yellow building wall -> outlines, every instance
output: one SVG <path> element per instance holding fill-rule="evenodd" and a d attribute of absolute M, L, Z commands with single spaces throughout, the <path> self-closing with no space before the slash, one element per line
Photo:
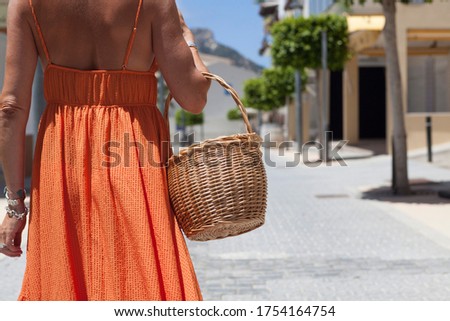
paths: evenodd
<path fill-rule="evenodd" d="M 397 12 L 397 35 L 400 64 L 403 92 L 404 108 L 406 115 L 405 122 L 408 138 L 408 150 L 426 148 L 425 115 L 416 115 L 406 113 L 407 109 L 408 95 L 408 66 L 407 37 L 408 29 L 450 29 L 450 2 L 437 0 L 430 4 L 413 4 L 405 5 L 398 3 Z M 441 114 L 432 117 L 433 121 L 433 145 L 450 143 L 450 114 L 447 115 Z M 391 124 L 390 103 L 389 98 L 387 103 L 388 109 L 388 124 Z M 388 125 L 388 137 L 391 137 L 392 126 Z M 448 87 L 450 91 L 450 83 Z"/>
<path fill-rule="evenodd" d="M 420 149 L 427 146 L 426 137 L 425 120 L 425 116 L 418 116 L 408 115 L 406 118 L 406 128 L 408 136 L 408 150 Z M 435 145 L 447 143 L 450 143 L 450 116 L 437 115 L 432 117 L 432 144 Z"/>
<path fill-rule="evenodd" d="M 343 73 L 343 136 L 344 140 L 348 140 L 351 144 L 355 144 L 359 142 L 359 74 L 358 59 L 356 55 L 346 63 Z"/>

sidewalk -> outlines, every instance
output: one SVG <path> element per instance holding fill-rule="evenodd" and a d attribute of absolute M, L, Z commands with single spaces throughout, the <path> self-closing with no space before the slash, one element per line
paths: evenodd
<path fill-rule="evenodd" d="M 450 169 L 450 146 L 448 146 L 448 147 L 435 150 L 432 154 L 432 162 L 428 164 Z M 428 163 L 428 158 L 426 153 L 425 152 L 421 152 L 419 153 L 414 153 L 411 157 L 411 159 L 426 163 Z"/>
<path fill-rule="evenodd" d="M 189 243 L 205 298 L 209 300 L 444 300 L 450 299 L 450 277 L 448 270 L 450 259 L 450 234 L 442 222 L 450 223 L 450 202 L 439 200 L 433 204 L 438 197 L 432 193 L 424 196 L 426 202 L 422 205 L 420 199 L 412 197 L 398 203 L 386 200 L 364 199 L 364 191 L 390 185 L 390 158 L 384 155 L 366 159 L 347 161 L 348 167 L 340 167 L 336 162 L 330 168 L 323 165 L 314 169 L 304 165 L 294 168 L 285 168 L 281 162 L 274 168 L 267 168 L 269 183 L 269 199 L 266 225 L 251 233 L 234 238 L 206 243 Z M 410 161 L 410 176 L 414 179 L 425 178 L 436 181 L 450 181 L 450 171 Z M 426 212 L 421 209 L 423 205 L 427 206 Z M 281 161 L 286 157 L 274 157 Z"/>
<path fill-rule="evenodd" d="M 346 161 L 347 166 L 341 166 L 336 162 L 328 166 L 309 167 L 303 164 L 291 168 L 284 166 L 290 155 L 281 156 L 272 154 L 265 154 L 277 166 L 267 167 L 269 193 L 266 224 L 253 232 L 232 238 L 202 243 L 187 241 L 205 300 L 450 300 L 450 200 L 439 199 L 433 189 L 450 183 L 450 170 L 411 160 L 409 166 L 411 179 L 417 183 L 413 188 L 420 193 L 406 198 L 392 198 L 386 191 L 390 183 L 390 159 L 387 155 Z M 13 300 L 17 298 L 24 267 L 24 259 L 13 260 L 1 258 L 0 263 L 1 277 L 0 300 Z"/>
<path fill-rule="evenodd" d="M 286 148 L 278 147 L 274 147 L 270 150 L 272 154 L 277 154 L 277 157 L 284 157 L 285 160 L 293 161 L 297 154 L 302 164 L 315 163 L 320 162 L 322 146 L 319 144 L 316 146 L 310 144 L 306 146 L 304 145 L 302 149 L 302 153 L 298 153 L 298 145 L 294 142 L 290 142 L 291 144 Z M 341 141 L 333 141 L 330 145 L 329 151 L 330 153 L 330 158 L 334 155 L 336 159 L 349 160 L 368 158 L 374 156 L 374 152 L 368 149 L 361 147 L 349 145 Z"/>

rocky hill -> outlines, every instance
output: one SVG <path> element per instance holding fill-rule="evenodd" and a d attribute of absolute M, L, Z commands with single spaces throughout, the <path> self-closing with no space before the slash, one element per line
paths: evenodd
<path fill-rule="evenodd" d="M 227 46 L 219 43 L 215 40 L 213 32 L 211 30 L 204 28 L 193 28 L 192 31 L 196 38 L 196 42 L 198 46 L 200 52 L 230 59 L 236 67 L 237 66 L 242 67 L 256 72 L 258 73 L 262 71 L 263 67 L 246 58 L 234 49 Z"/>

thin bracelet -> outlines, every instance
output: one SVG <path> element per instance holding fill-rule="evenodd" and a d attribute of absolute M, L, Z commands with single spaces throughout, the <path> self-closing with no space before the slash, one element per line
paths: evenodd
<path fill-rule="evenodd" d="M 198 50 L 198 47 L 196 43 L 192 41 L 186 41 L 187 45 L 192 48 L 194 48 Z"/>

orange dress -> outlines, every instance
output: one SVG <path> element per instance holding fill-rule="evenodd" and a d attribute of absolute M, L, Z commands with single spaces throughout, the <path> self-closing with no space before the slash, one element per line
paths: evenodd
<path fill-rule="evenodd" d="M 202 300 L 201 294 L 184 238 L 171 211 L 164 164 L 167 159 L 169 150 L 163 141 L 169 141 L 169 134 L 163 118 L 156 106 L 156 93 L 155 62 L 149 72 L 129 71 L 126 67 L 133 42 L 142 1 L 140 0 L 134 27 L 129 42 L 123 70 L 114 71 L 102 70 L 84 71 L 52 64 L 31 0 L 30 5 L 48 62 L 44 77 L 44 84 L 47 106 L 40 121 L 33 166 L 26 270 L 19 300 Z"/>

